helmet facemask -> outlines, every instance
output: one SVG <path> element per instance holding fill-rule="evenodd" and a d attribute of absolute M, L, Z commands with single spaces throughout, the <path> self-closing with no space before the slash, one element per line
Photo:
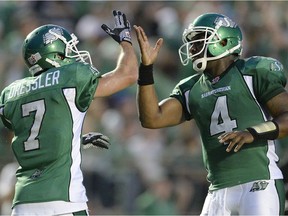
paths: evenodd
<path fill-rule="evenodd" d="M 191 31 L 187 32 L 185 37 L 183 37 L 183 42 L 184 44 L 180 47 L 179 52 L 180 59 L 182 64 L 185 66 L 190 62 L 190 59 L 193 63 L 193 69 L 198 72 L 203 72 L 205 69 L 207 65 L 207 61 L 214 59 L 208 51 L 208 45 L 220 42 L 217 32 L 214 31 L 214 29 L 207 27 L 194 27 Z M 196 49 L 192 47 L 197 47 Z M 197 51 L 195 52 L 191 53 L 193 52 L 191 51 Z"/>
<path fill-rule="evenodd" d="M 57 41 L 57 39 L 60 39 L 66 45 L 65 52 L 65 58 L 76 58 L 76 61 L 86 62 L 88 58 L 88 63 L 92 65 L 92 61 L 90 55 L 91 54 L 87 51 L 79 51 L 76 45 L 80 42 L 79 41 L 77 37 L 73 34 L 69 35 L 71 36 L 71 40 L 67 41 L 65 37 L 55 31 L 55 29 L 51 29 L 50 28 L 49 33 L 55 36 Z M 57 63 L 58 62 L 52 61 L 53 60 L 47 58 L 46 60 L 54 66 L 57 67 L 62 66 Z"/>

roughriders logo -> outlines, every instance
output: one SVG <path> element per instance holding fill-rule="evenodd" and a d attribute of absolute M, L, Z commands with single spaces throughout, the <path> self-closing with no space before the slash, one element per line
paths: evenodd
<path fill-rule="evenodd" d="M 273 71 L 279 71 L 283 70 L 283 67 L 281 63 L 277 61 L 273 61 L 270 66 L 270 70 Z"/>
<path fill-rule="evenodd" d="M 222 26 L 227 27 L 236 28 L 237 26 L 237 24 L 229 18 L 227 17 L 217 17 L 215 21 L 214 22 L 216 26 L 215 28 L 217 29 Z"/>
<path fill-rule="evenodd" d="M 269 183 L 266 181 L 256 181 L 258 182 L 254 182 L 252 187 L 249 192 L 252 192 L 264 190 L 266 189 Z"/>
<path fill-rule="evenodd" d="M 62 29 L 58 28 L 52 28 L 54 29 L 50 29 L 49 32 L 48 32 L 43 36 L 43 40 L 44 44 L 48 44 L 53 42 L 54 41 L 58 39 L 55 35 L 51 34 L 50 32 L 51 30 L 53 34 L 54 33 L 58 35 L 63 35 Z"/>

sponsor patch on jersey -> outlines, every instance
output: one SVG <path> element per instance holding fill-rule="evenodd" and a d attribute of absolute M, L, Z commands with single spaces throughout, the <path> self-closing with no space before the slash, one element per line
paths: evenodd
<path fill-rule="evenodd" d="M 231 86 L 226 86 L 224 87 L 218 88 L 208 92 L 206 92 L 202 94 L 201 93 L 201 98 L 204 98 L 215 94 L 221 92 L 229 91 L 231 90 Z"/>
<path fill-rule="evenodd" d="M 264 190 L 266 189 L 269 183 L 270 182 L 264 181 L 256 181 L 258 182 L 254 182 L 252 186 L 252 187 L 249 192 L 254 192 Z"/>

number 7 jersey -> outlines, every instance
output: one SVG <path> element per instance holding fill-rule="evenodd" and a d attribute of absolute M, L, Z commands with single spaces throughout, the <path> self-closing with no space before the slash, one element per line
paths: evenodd
<path fill-rule="evenodd" d="M 55 201 L 58 200 L 82 203 L 87 201 L 85 189 L 82 183 L 83 178 L 80 168 L 81 159 L 80 150 L 80 141 L 82 126 L 86 112 L 93 98 L 98 83 L 99 73 L 88 64 L 78 63 L 74 63 L 69 65 L 58 68 L 54 68 L 47 71 L 36 77 L 28 77 L 14 82 L 4 89 L 1 94 L 0 102 L 2 122 L 15 133 L 12 142 L 12 148 L 16 158 L 20 166 L 16 173 L 17 179 L 15 194 L 13 204 Z"/>
<path fill-rule="evenodd" d="M 275 96 L 285 91 L 286 80 L 283 70 L 282 64 L 275 59 L 262 57 L 254 57 L 246 59 L 240 59 L 235 62 L 222 74 L 218 77 L 213 78 L 206 74 L 198 74 L 184 79 L 177 84 L 170 96 L 179 100 L 182 105 L 186 120 L 194 119 L 200 131 L 202 142 L 204 164 L 208 172 L 207 180 L 211 183 L 210 190 L 214 190 L 233 186 L 256 180 L 273 179 L 281 179 L 282 175 L 277 165 L 279 159 L 275 152 L 275 145 L 274 141 L 268 140 L 259 141 L 244 145 L 238 153 L 226 152 L 227 145 L 220 144 L 217 137 L 222 133 L 237 130 L 244 130 L 248 127 L 267 121 L 270 117 L 265 108 L 265 103 Z"/>

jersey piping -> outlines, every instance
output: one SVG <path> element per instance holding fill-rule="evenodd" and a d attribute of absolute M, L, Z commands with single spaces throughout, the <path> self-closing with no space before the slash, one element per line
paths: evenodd
<path fill-rule="evenodd" d="M 69 200 L 72 202 L 80 202 L 87 201 L 85 190 L 85 189 L 82 183 L 83 181 L 83 177 L 82 173 L 80 169 L 81 159 L 81 154 L 79 150 L 80 148 L 80 143 L 81 131 L 84 117 L 85 117 L 86 112 L 80 112 L 77 108 L 75 103 L 76 95 L 76 91 L 73 87 L 69 89 L 64 89 L 63 92 L 66 99 L 71 112 L 72 118 L 74 123 L 73 124 L 73 131 L 72 150 L 71 154 L 72 160 L 72 164 L 70 170 L 71 174 L 71 178 L 69 188 Z"/>

